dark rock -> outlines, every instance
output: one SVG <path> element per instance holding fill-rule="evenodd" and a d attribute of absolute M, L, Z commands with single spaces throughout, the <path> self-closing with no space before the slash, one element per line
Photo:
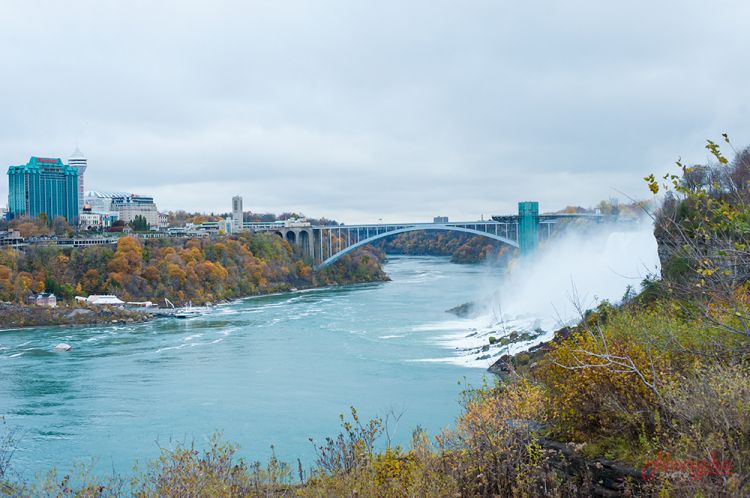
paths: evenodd
<path fill-rule="evenodd" d="M 476 312 L 476 307 L 474 303 L 470 302 L 455 307 L 445 311 L 448 313 L 452 313 L 459 317 L 465 318 L 474 316 Z"/>
<path fill-rule="evenodd" d="M 514 371 L 512 367 L 509 362 L 511 358 L 507 355 L 503 355 L 489 367 L 488 366 L 488 371 L 496 375 L 502 379 L 506 380 L 512 375 Z"/>
<path fill-rule="evenodd" d="M 593 460 L 588 460 L 577 454 L 570 444 L 540 438 L 539 441 L 545 454 L 545 463 L 554 472 L 564 480 L 573 480 L 583 485 L 587 491 L 586 495 L 598 498 L 611 498 L 636 495 L 632 491 L 641 490 L 645 484 L 638 470 L 619 463 L 601 458 Z"/>

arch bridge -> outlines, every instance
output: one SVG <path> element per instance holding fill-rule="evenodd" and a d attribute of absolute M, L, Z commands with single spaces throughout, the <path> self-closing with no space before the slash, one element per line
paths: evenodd
<path fill-rule="evenodd" d="M 430 230 L 435 231 L 457 231 L 486 237 L 497 240 L 514 247 L 520 247 L 517 239 L 518 223 L 505 223 L 493 221 L 478 221 L 476 222 L 437 223 L 418 223 L 318 226 L 313 226 L 313 251 L 314 259 L 321 262 L 315 269 L 321 269 L 333 263 L 345 255 L 361 247 L 388 236 L 414 231 Z"/>
<path fill-rule="evenodd" d="M 441 221 L 433 223 L 367 224 L 357 225 L 332 225 L 318 226 L 305 223 L 286 225 L 281 222 L 262 224 L 252 224 L 252 231 L 273 231 L 291 244 L 297 244 L 317 262 L 315 269 L 325 268 L 347 254 L 361 247 L 388 236 L 414 231 L 428 230 L 435 231 L 456 231 L 489 238 L 519 249 L 519 254 L 523 257 L 535 254 L 539 249 L 540 229 L 541 225 L 547 225 L 547 237 L 551 232 L 550 228 L 559 218 L 578 217 L 597 218 L 599 222 L 604 217 L 599 214 L 538 214 L 538 202 L 519 202 L 519 215 L 494 216 L 488 221 L 453 222 Z"/>

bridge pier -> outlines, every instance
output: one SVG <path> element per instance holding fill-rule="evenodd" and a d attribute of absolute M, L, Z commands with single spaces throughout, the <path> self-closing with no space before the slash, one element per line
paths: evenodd
<path fill-rule="evenodd" d="M 312 256 L 314 251 L 313 240 L 313 229 L 305 227 L 303 228 L 295 227 L 291 228 L 287 227 L 279 227 L 274 230 L 281 238 L 291 244 L 295 244 L 301 247 L 304 252 Z"/>

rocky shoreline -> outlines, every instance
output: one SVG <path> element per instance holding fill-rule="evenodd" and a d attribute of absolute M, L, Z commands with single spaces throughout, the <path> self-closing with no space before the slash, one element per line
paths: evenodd
<path fill-rule="evenodd" d="M 154 319 L 154 317 L 144 312 L 132 311 L 108 306 L 95 308 L 87 306 L 53 308 L 44 306 L 28 305 L 18 305 L 2 303 L 0 307 L 0 330 L 27 328 L 35 328 L 49 326 L 59 326 L 66 327 L 92 325 L 111 325 L 146 322 Z"/>

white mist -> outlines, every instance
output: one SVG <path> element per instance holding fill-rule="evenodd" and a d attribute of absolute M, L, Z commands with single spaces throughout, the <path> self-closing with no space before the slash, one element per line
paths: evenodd
<path fill-rule="evenodd" d="M 503 354 L 513 354 L 552 338 L 554 331 L 565 325 L 576 323 L 580 317 L 572 301 L 576 298 L 585 309 L 592 308 L 605 299 L 613 303 L 619 303 L 629 285 L 639 292 L 641 281 L 649 275 L 658 274 L 660 269 L 656 242 L 651 224 L 631 226 L 606 225 L 580 232 L 574 231 L 548 241 L 534 261 L 518 261 L 510 270 L 507 278 L 486 290 L 487 300 L 481 304 L 479 317 L 467 321 L 467 329 L 476 329 L 475 336 L 468 333 L 443 338 L 445 345 L 457 351 L 454 363 L 485 368 Z M 533 332 L 539 328 L 544 332 L 533 340 L 511 344 L 503 347 L 494 346 L 488 351 L 479 351 L 491 335 L 498 339 L 513 332 Z"/>

